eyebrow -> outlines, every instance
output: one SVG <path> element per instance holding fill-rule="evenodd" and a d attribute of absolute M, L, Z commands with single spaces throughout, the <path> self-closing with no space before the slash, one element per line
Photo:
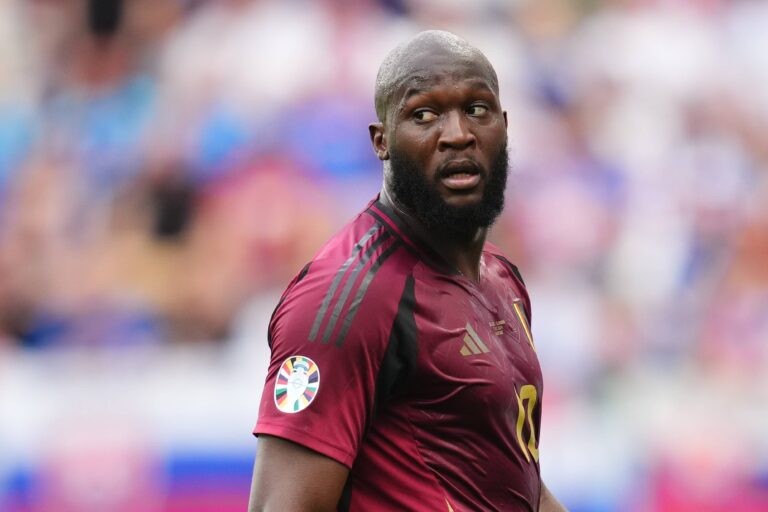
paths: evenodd
<path fill-rule="evenodd" d="M 412 83 L 408 87 L 403 95 L 402 100 L 403 101 L 407 100 L 410 97 L 425 92 L 429 88 L 422 84 L 429 82 L 429 78 L 425 76 L 421 75 L 416 75 L 414 76 L 408 77 L 407 82 Z"/>
<path fill-rule="evenodd" d="M 400 102 L 402 104 L 406 102 L 410 97 L 422 94 L 428 91 L 428 88 L 424 87 L 409 87 L 403 95 Z"/>

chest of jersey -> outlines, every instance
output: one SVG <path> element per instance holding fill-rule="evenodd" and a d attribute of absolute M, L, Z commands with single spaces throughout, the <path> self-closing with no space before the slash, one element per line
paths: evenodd
<path fill-rule="evenodd" d="M 487 416 L 489 411 L 507 412 L 517 410 L 521 389 L 529 385 L 541 390 L 541 373 L 521 298 L 509 283 L 498 279 L 486 279 L 476 283 L 461 277 L 433 275 L 418 280 L 415 292 L 417 299 L 416 323 L 419 349 L 418 365 L 411 381 L 409 393 L 412 399 L 439 414 L 455 412 L 465 415 L 474 410 Z"/>
<path fill-rule="evenodd" d="M 407 419 L 409 434 L 417 442 L 420 458 L 433 473 L 460 507 L 469 510 L 529 510 L 537 503 L 539 490 L 538 437 L 541 415 L 542 376 L 517 284 L 500 271 L 477 284 L 462 277 L 414 272 L 416 306 L 414 312 L 418 349 L 417 362 L 402 394 L 396 398 L 391 412 Z M 529 504 L 520 508 L 512 506 L 522 495 Z"/>

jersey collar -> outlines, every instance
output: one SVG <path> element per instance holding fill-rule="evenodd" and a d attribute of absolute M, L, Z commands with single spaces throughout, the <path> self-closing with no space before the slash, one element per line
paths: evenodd
<path fill-rule="evenodd" d="M 448 264 L 442 256 L 429 245 L 427 241 L 412 229 L 401 217 L 394 209 L 382 201 L 379 193 L 375 199 L 370 202 L 365 212 L 369 214 L 387 229 L 392 235 L 401 240 L 424 261 L 432 267 L 444 274 L 455 276 L 461 275 L 458 271 Z"/>

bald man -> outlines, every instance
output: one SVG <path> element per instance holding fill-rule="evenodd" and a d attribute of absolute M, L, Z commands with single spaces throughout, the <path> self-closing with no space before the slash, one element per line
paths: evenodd
<path fill-rule="evenodd" d="M 254 434 L 259 438 L 250 502 L 251 511 L 564 511 L 541 482 L 538 443 L 542 403 L 542 377 L 530 328 L 531 308 L 519 270 L 485 239 L 488 230 L 502 210 L 507 173 L 507 115 L 500 105 L 497 75 L 484 55 L 465 41 L 447 32 L 427 31 L 393 50 L 381 65 L 376 82 L 375 103 L 378 121 L 368 126 L 373 148 L 383 165 L 383 188 L 364 210 L 327 243 L 287 286 L 268 327 L 271 359 Z"/>

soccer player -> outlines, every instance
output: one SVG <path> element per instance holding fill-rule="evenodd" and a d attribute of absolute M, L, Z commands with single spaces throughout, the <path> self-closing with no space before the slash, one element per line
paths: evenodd
<path fill-rule="evenodd" d="M 502 210 L 507 171 L 507 115 L 500 105 L 496 72 L 482 53 L 457 36 L 443 31 L 426 31 L 392 51 L 379 68 L 375 92 L 376 122 L 369 127 L 373 147 L 384 167 L 383 191 L 350 223 L 326 243 L 290 283 L 275 310 L 269 328 L 271 359 L 255 432 L 259 439 L 250 502 L 253 511 L 555 511 L 564 510 L 540 481 L 538 441 L 542 402 L 542 377 L 530 329 L 530 303 L 518 269 L 485 240 L 487 231 Z"/>

